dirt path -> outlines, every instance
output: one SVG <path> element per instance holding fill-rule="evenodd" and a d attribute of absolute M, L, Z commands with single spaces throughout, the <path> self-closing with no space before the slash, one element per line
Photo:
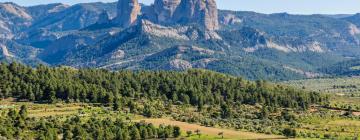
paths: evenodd
<path fill-rule="evenodd" d="M 219 131 L 220 132 L 224 132 L 224 138 L 229 139 L 283 139 L 286 137 L 274 135 L 269 135 L 256 133 L 248 132 L 237 131 L 229 129 L 225 129 L 208 127 L 202 126 L 195 124 L 191 124 L 183 122 L 175 121 L 168 119 L 143 119 L 145 122 L 154 124 L 155 125 L 165 124 L 166 125 L 176 125 L 180 127 L 183 131 L 191 131 L 200 130 L 202 134 L 212 136 L 218 136 Z"/>

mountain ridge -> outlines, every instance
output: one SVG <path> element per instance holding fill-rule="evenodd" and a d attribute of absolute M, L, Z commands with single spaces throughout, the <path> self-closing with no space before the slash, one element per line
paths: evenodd
<path fill-rule="evenodd" d="M 251 79 L 281 80 L 301 78 L 324 75 L 328 75 L 321 68 L 353 58 L 357 58 L 360 53 L 360 31 L 356 20 L 352 20 L 356 15 L 336 18 L 325 15 L 293 15 L 285 13 L 265 14 L 250 12 L 222 10 L 218 10 L 212 1 L 193 1 L 193 5 L 180 1 L 157 0 L 151 5 L 144 5 L 139 3 L 135 11 L 131 24 L 124 26 L 118 22 L 119 4 L 113 3 L 91 3 L 69 6 L 62 4 L 55 4 L 25 7 L 13 5 L 31 17 L 15 16 L 9 12 L 0 15 L 0 30 L 7 31 L 0 33 L 0 38 L 12 42 L 18 46 L 29 48 L 34 51 L 29 51 L 25 49 L 13 49 L 7 47 L 9 54 L 13 55 L 16 61 L 32 64 L 41 63 L 54 66 L 61 65 L 66 65 L 74 67 L 89 67 L 104 68 L 113 70 L 126 69 L 184 70 L 191 68 L 202 68 L 244 77 Z M 206 8 L 201 11 L 181 15 L 183 9 L 189 9 L 196 7 Z M 22 54 L 36 51 L 31 59 Z M 21 23 L 18 21 L 25 21 L 15 27 L 13 23 Z M 0 42 L 4 47 L 6 43 Z M 204 53 L 199 50 L 212 53 Z M 197 20 L 192 20 L 195 16 Z M 134 0 L 129 2 L 138 2 Z"/>

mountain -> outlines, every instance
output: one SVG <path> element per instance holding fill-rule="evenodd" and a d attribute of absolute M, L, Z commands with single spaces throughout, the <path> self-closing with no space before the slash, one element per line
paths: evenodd
<path fill-rule="evenodd" d="M 0 59 L 7 62 L 19 62 L 24 63 L 29 65 L 34 66 L 40 63 L 44 63 L 39 59 L 38 60 L 37 56 L 40 51 L 39 49 L 34 48 L 31 46 L 29 46 L 23 45 L 13 41 L 5 39 L 0 39 Z"/>
<path fill-rule="evenodd" d="M 79 4 L 68 7 L 64 4 L 62 7 L 66 7 L 65 9 L 54 11 L 50 14 L 37 19 L 38 20 L 33 21 L 30 27 L 25 30 L 17 35 L 15 39 L 23 44 L 29 45 L 38 48 L 43 48 L 50 44 L 56 40 L 70 33 L 76 32 L 76 31 L 94 24 L 98 21 L 101 14 L 106 10 L 110 19 L 116 16 L 116 3 L 86 3 L 84 4 Z M 33 12 L 31 13 L 36 13 L 33 9 L 40 11 L 41 8 L 36 6 L 28 8 L 30 9 L 28 10 Z M 55 5 L 45 6 L 43 5 L 39 7 L 47 7 L 45 8 L 54 7 L 61 7 L 57 4 Z M 34 17 L 35 17 L 39 14 L 35 14 Z"/>
<path fill-rule="evenodd" d="M 359 27 L 360 27 L 360 13 L 358 13 L 352 16 L 350 16 L 343 18 L 343 19 L 352 23 Z"/>
<path fill-rule="evenodd" d="M 349 17 L 354 15 L 352 14 L 333 14 L 335 15 L 327 14 L 321 14 L 324 16 L 335 18 L 340 18 L 338 19 L 343 18 Z"/>
<path fill-rule="evenodd" d="M 30 28 L 28 30 L 46 29 L 50 31 L 60 31 L 75 30 L 83 28 L 93 24 L 97 22 L 99 16 L 104 10 L 109 12 L 110 16 L 112 17 L 116 15 L 116 3 L 111 3 L 107 4 L 101 3 L 85 3 L 83 4 L 79 4 L 69 7 L 64 10 L 54 13 L 34 22 Z"/>
<path fill-rule="evenodd" d="M 0 3 L 0 37 L 3 38 L 11 38 L 14 36 L 14 32 L 20 31 L 30 26 L 33 19 L 27 12 L 25 8 L 15 4 L 16 3 Z"/>
<path fill-rule="evenodd" d="M 55 4 L 39 5 L 28 7 L 26 7 L 26 11 L 31 15 L 34 20 L 39 20 L 47 17 L 52 14 L 57 13 L 71 6 L 59 3 L 53 3 Z"/>
<path fill-rule="evenodd" d="M 53 66 L 64 65 L 80 68 L 94 67 L 114 70 L 125 69 L 140 70 L 144 69 L 157 70 L 184 70 L 192 68 L 208 69 L 252 79 L 282 80 L 317 77 L 333 74 L 323 69 L 336 64 L 359 58 L 360 50 L 360 31 L 357 20 L 358 14 L 339 17 L 335 15 L 293 15 L 285 13 L 267 14 L 239 11 L 218 10 L 214 0 L 155 0 L 153 5 L 144 5 L 135 0 L 119 0 L 119 3 L 84 3 L 71 6 L 60 4 L 54 4 L 24 7 L 11 3 L 1 3 L 0 24 L 0 32 L 2 54 L 1 58 L 6 61 L 18 61 L 33 65 L 39 63 Z"/>
<path fill-rule="evenodd" d="M 262 31 L 270 36 L 274 42 L 278 44 L 276 48 L 280 49 L 280 47 L 285 51 L 301 52 L 306 51 L 303 49 L 308 49 L 309 51 L 318 52 L 332 51 L 339 47 L 359 46 L 359 41 L 358 34 L 359 36 L 358 28 L 353 24 L 346 21 L 331 18 L 320 15 L 290 15 L 286 13 L 271 14 L 269 15 L 265 14 L 261 14 L 250 12 L 241 12 L 225 11 L 220 15 L 224 16 L 228 16 L 230 15 L 236 17 L 237 19 L 241 19 L 241 23 L 233 25 L 225 25 L 226 28 L 235 29 L 242 27 L 251 27 Z"/>
<path fill-rule="evenodd" d="M 273 64 L 277 62 L 268 62 L 247 56 L 241 57 L 232 55 L 245 55 L 240 53 L 239 54 L 233 53 L 217 33 L 212 31 L 204 32 L 201 27 L 191 26 L 167 27 L 156 24 L 144 19 L 141 23 L 126 29 L 116 34 L 110 34 L 102 40 L 92 45 L 87 46 L 85 45 L 71 49 L 61 56 L 65 56 L 65 59 L 54 59 L 57 60 L 64 60 L 57 63 L 47 62 L 53 65 L 68 65 L 76 67 L 96 67 L 116 70 L 121 69 L 148 69 L 159 70 L 163 69 L 168 70 L 182 70 L 190 68 L 204 68 L 233 74 L 234 75 L 246 75 L 250 78 L 255 79 L 265 78 L 266 79 L 287 79 L 293 77 L 301 77 L 300 74 L 283 69 L 280 64 Z M 58 55 L 48 55 L 50 61 Z M 253 39 L 245 37 L 244 41 Z M 247 72 L 253 70 L 258 72 Z M 66 43 L 71 41 L 62 41 Z M 52 47 L 48 50 L 54 50 Z M 239 52 L 237 49 L 233 52 Z"/>

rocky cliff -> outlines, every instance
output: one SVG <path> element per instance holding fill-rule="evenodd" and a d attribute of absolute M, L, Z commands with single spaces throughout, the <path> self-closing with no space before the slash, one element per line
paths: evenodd
<path fill-rule="evenodd" d="M 175 14 L 175 19 L 177 23 L 187 24 L 196 23 L 202 26 L 206 29 L 211 30 L 215 30 L 219 28 L 218 17 L 218 13 L 217 6 L 215 0 L 182 0 Z"/>
<path fill-rule="evenodd" d="M 181 2 L 181 0 L 155 0 L 154 7 L 155 15 L 156 13 L 157 22 L 161 24 L 174 24 L 174 16 L 175 12 L 180 4 Z"/>
<path fill-rule="evenodd" d="M 128 27 L 134 24 L 137 20 L 141 10 L 141 7 L 137 0 L 119 0 L 117 6 L 117 16 L 114 22 L 122 27 Z"/>
<path fill-rule="evenodd" d="M 164 25 L 185 25 L 194 24 L 198 25 L 204 29 L 212 31 L 219 29 L 218 16 L 218 11 L 217 6 L 215 0 L 155 0 L 154 4 L 150 6 L 143 8 L 142 13 L 145 13 L 141 16 L 145 19 L 149 20 L 157 24 Z M 137 0 L 118 0 L 118 15 L 115 22 L 123 27 L 127 27 L 135 23 L 140 13 L 140 7 Z"/>

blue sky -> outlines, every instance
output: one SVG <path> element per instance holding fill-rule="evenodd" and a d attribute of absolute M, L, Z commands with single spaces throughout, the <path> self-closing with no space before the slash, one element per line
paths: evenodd
<path fill-rule="evenodd" d="M 360 0 L 217 0 L 218 5 L 219 9 L 239 10 L 244 11 L 252 11 L 264 13 L 273 13 L 286 12 L 294 14 L 351 14 L 360 12 Z M 32 5 L 58 2 L 70 4 L 101 1 L 106 2 L 112 2 L 117 0 L 0 0 L 0 2 L 14 2 L 18 4 L 27 6 Z M 143 3 L 148 4 L 152 3 L 155 0 L 138 0 Z"/>

